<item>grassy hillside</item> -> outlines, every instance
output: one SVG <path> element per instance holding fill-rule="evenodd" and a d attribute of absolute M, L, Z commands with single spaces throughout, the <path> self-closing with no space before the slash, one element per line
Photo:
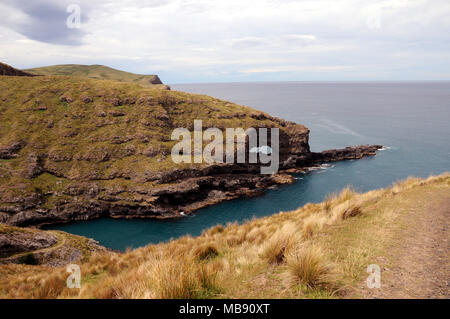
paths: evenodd
<path fill-rule="evenodd" d="M 164 203 L 154 209 L 153 203 L 158 199 L 149 190 L 163 187 L 170 182 L 159 181 L 162 172 L 170 172 L 174 169 L 206 167 L 206 164 L 174 164 L 170 155 L 172 147 L 177 141 L 171 141 L 172 129 L 179 127 L 193 128 L 194 119 L 202 119 L 204 128 L 211 127 L 279 127 L 292 133 L 295 138 L 307 138 L 308 130 L 303 126 L 277 119 L 253 109 L 206 96 L 144 87 L 137 84 L 63 76 L 16 77 L 0 77 L 0 223 L 12 218 L 33 222 L 52 211 L 55 219 L 70 209 L 80 212 L 80 207 L 86 207 L 86 213 L 93 212 L 95 204 L 100 213 L 114 210 L 103 205 L 113 205 L 122 209 L 153 209 L 157 214 Z M 184 188 L 193 187 L 191 183 Z"/>
<path fill-rule="evenodd" d="M 157 75 L 146 75 L 136 74 L 118 70 L 102 65 L 88 65 L 66 64 L 64 65 L 57 65 L 27 69 L 26 71 L 34 74 L 45 75 L 55 75 L 70 76 L 85 77 L 95 79 L 113 80 L 115 81 L 136 83 L 146 87 L 163 84 Z"/>
<path fill-rule="evenodd" d="M 233 224 L 211 228 L 196 238 L 186 236 L 168 243 L 153 245 L 123 253 L 99 253 L 92 256 L 88 261 L 81 263 L 82 289 L 67 289 L 65 283 L 67 274 L 64 268 L 51 268 L 42 266 L 12 265 L 0 266 L 0 298 L 48 298 L 52 297 L 73 298 L 256 298 L 327 298 L 361 296 L 360 287 L 365 284 L 367 265 L 378 263 L 385 269 L 391 269 L 395 259 L 389 254 L 394 247 L 402 244 L 401 232 L 409 229 L 421 219 L 430 221 L 429 214 L 438 211 L 437 206 L 447 210 L 450 197 L 450 173 L 439 176 L 426 179 L 410 178 L 391 187 L 360 194 L 348 188 L 318 204 L 308 204 L 294 211 L 281 213 L 265 218 L 252 220 L 242 225 Z M 446 270 L 441 267 L 434 275 Z"/>

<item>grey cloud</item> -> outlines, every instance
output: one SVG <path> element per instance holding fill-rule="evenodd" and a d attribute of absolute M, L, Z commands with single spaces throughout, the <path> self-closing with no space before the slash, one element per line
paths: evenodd
<path fill-rule="evenodd" d="M 67 19 L 70 14 L 67 11 L 67 5 L 74 1 L 57 1 L 14 1 L 7 0 L 6 4 L 11 7 L 20 11 L 28 17 L 22 22 L 12 21 L 7 17 L 5 26 L 25 36 L 30 39 L 47 43 L 69 45 L 77 46 L 81 44 L 84 36 L 86 35 L 86 31 L 81 28 L 68 28 L 66 24 Z M 81 23 L 86 22 L 88 17 L 87 14 L 90 8 L 88 5 L 80 4 L 81 10 Z"/>

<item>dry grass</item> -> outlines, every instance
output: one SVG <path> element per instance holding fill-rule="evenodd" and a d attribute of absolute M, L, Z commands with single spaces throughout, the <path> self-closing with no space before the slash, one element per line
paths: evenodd
<path fill-rule="evenodd" d="M 286 261 L 290 276 L 293 283 L 301 283 L 309 288 L 324 287 L 330 287 L 332 283 L 332 268 L 329 262 L 326 261 L 323 251 L 319 246 L 310 245 L 306 245 L 287 256 Z"/>
<path fill-rule="evenodd" d="M 213 258 L 219 255 L 219 252 L 216 245 L 214 244 L 208 243 L 210 244 L 204 244 L 196 248 L 195 248 L 193 252 L 195 257 L 199 260 L 205 260 Z"/>
<path fill-rule="evenodd" d="M 122 253 L 97 253 L 80 265 L 82 273 L 82 289 L 67 289 L 64 282 L 68 275 L 63 268 L 22 265 L 0 265 L 0 297 L 9 298 L 220 298 L 333 298 L 335 292 L 359 284 L 365 275 L 365 269 L 392 241 L 395 232 L 401 225 L 397 223 L 399 217 L 408 213 L 409 205 L 414 205 L 417 200 L 426 200 L 435 192 L 447 193 L 450 186 L 450 174 L 445 174 L 427 179 L 408 179 L 388 188 L 359 194 L 348 188 L 328 198 L 326 203 L 308 204 L 292 212 L 284 212 L 268 217 L 252 220 L 241 225 L 235 223 L 211 228 L 198 237 L 185 236 L 167 243 L 152 245 Z"/>
<path fill-rule="evenodd" d="M 274 264 L 280 264 L 285 260 L 285 256 L 301 241 L 299 234 L 300 232 L 295 224 L 290 223 L 285 225 L 272 235 L 268 241 L 264 244 L 263 249 L 263 256 L 269 263 Z"/>

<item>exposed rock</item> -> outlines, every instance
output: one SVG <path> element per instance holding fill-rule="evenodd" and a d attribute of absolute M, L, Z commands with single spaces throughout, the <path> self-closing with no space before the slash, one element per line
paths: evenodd
<path fill-rule="evenodd" d="M 0 62 L 0 76 L 25 76 L 30 77 L 37 76 L 14 68 L 6 64 Z"/>
<path fill-rule="evenodd" d="M 43 164 L 43 160 L 42 157 L 34 153 L 30 153 L 28 156 L 28 163 L 26 171 L 24 175 L 25 178 L 29 178 L 30 179 L 35 177 L 39 175 L 44 172 Z"/>
<path fill-rule="evenodd" d="M 159 77 L 156 75 L 155 74 L 154 78 L 147 80 L 150 82 L 148 83 L 155 84 L 163 84 Z"/>
<path fill-rule="evenodd" d="M 123 102 L 120 98 L 112 98 L 111 100 L 110 98 L 110 103 L 114 106 L 120 106 L 124 103 Z"/>
<path fill-rule="evenodd" d="M 56 236 L 48 233 L 42 232 L 29 231 L 25 229 L 21 229 L 17 228 L 13 231 L 0 228 L 0 258 L 8 257 L 14 254 L 36 250 L 45 248 L 56 244 L 58 240 Z"/>
<path fill-rule="evenodd" d="M 343 149 L 326 150 L 319 153 L 312 153 L 312 157 L 314 161 L 318 163 L 323 162 L 337 161 L 353 159 L 359 159 L 366 156 L 371 156 L 376 155 L 376 151 L 382 148 L 382 145 L 360 145 L 358 146 L 347 147 Z"/>
<path fill-rule="evenodd" d="M 26 143 L 21 141 L 17 141 L 5 146 L 0 146 L 0 159 L 9 159 L 17 157 L 19 155 L 17 154 L 26 144 Z"/>
<path fill-rule="evenodd" d="M 100 246 L 96 240 L 81 237 L 61 232 L 47 231 L 31 228 L 23 228 L 4 225 L 0 224 L 0 264 L 17 263 L 33 265 L 41 264 L 49 266 L 57 267 L 66 265 L 70 263 L 75 263 L 90 256 L 94 252 L 106 252 L 107 248 Z"/>
<path fill-rule="evenodd" d="M 110 111 L 109 114 L 110 115 L 114 117 L 118 117 L 127 115 L 124 113 L 126 112 L 114 110 L 112 111 Z"/>
<path fill-rule="evenodd" d="M 60 102 L 70 103 L 73 102 L 73 98 L 72 97 L 63 95 L 63 96 L 60 97 Z"/>
<path fill-rule="evenodd" d="M 93 101 L 92 97 L 86 96 L 82 96 L 81 99 L 83 102 L 87 104 L 88 103 L 92 103 Z"/>

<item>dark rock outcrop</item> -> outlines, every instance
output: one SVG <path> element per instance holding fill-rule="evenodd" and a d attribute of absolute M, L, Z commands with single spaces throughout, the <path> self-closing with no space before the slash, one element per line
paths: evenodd
<path fill-rule="evenodd" d="M 382 148 L 382 145 L 361 145 L 355 146 L 347 147 L 343 149 L 338 149 L 326 150 L 319 153 L 311 153 L 312 158 L 314 162 L 319 163 L 323 163 L 327 162 L 354 159 L 359 159 L 366 156 L 371 156 L 376 155 L 376 151 Z"/>
<path fill-rule="evenodd" d="M 43 232 L 29 231 L 24 229 L 20 231 L 0 231 L 0 258 L 7 257 L 19 253 L 27 252 L 41 249 L 49 247 L 57 243 L 58 240 L 56 236 L 48 233 Z"/>
<path fill-rule="evenodd" d="M 153 78 L 148 80 L 150 82 L 148 83 L 155 84 L 163 84 L 163 83 L 160 79 L 158 75 L 154 75 L 154 77 Z"/>
<path fill-rule="evenodd" d="M 0 77 L 1 75 L 10 76 L 26 76 L 30 77 L 37 76 L 14 68 L 6 64 L 0 62 Z"/>
<path fill-rule="evenodd" d="M 0 265 L 4 264 L 15 263 L 34 265 L 41 264 L 49 266 L 61 266 L 78 262 L 82 259 L 87 259 L 93 252 L 104 252 L 108 250 L 104 247 L 100 246 L 98 242 L 94 240 L 62 232 L 50 231 L 46 231 L 34 228 L 26 228 L 11 226 L 0 224 Z"/>
<path fill-rule="evenodd" d="M 18 142 L 14 142 L 7 145 L 0 145 L 0 159 L 9 159 L 17 157 L 18 155 L 17 153 L 24 147 L 26 143 L 21 141 L 16 141 Z"/>

